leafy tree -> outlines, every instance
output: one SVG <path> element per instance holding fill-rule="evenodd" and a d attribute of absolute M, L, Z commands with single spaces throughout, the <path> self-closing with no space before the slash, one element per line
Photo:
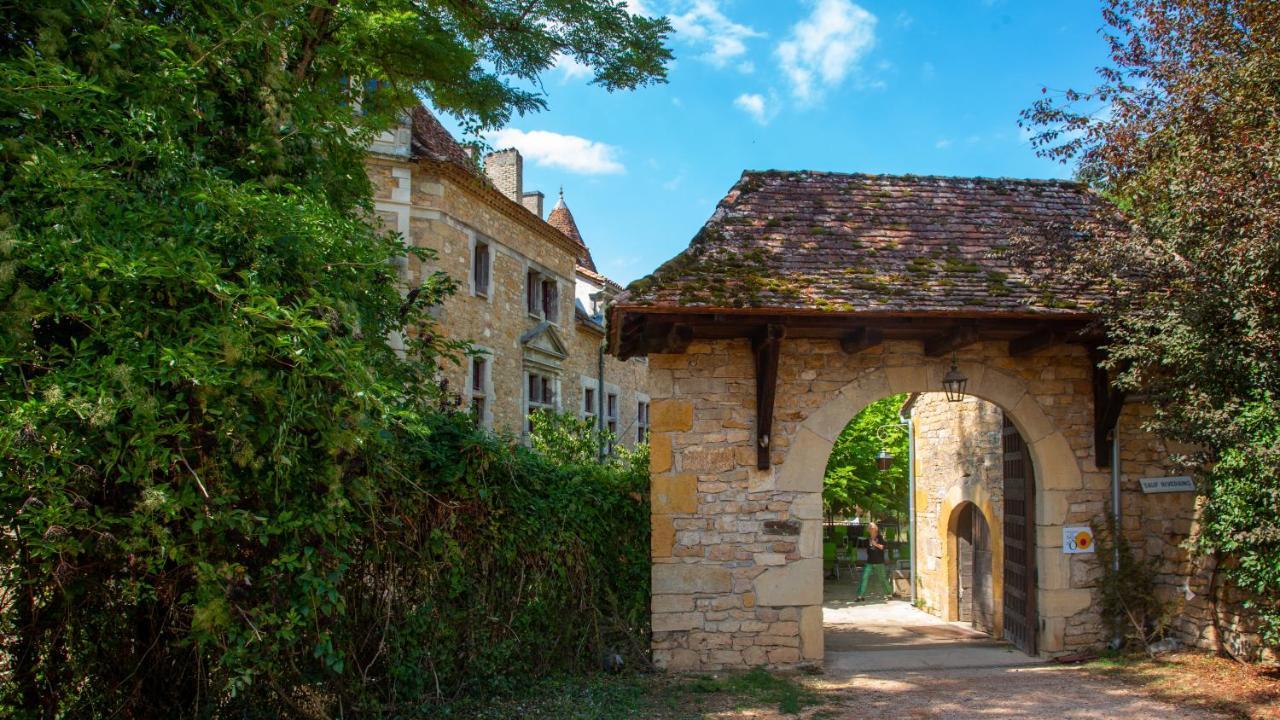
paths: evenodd
<path fill-rule="evenodd" d="M 906 395 L 893 395 L 868 405 L 845 428 L 835 442 L 826 469 L 823 494 L 824 510 L 827 516 L 852 515 L 860 511 L 872 513 L 874 520 L 883 517 L 903 518 L 908 512 L 908 437 L 897 414 L 905 399 Z M 888 471 L 879 471 L 876 460 L 878 455 L 885 448 L 894 454 L 894 462 Z"/>
<path fill-rule="evenodd" d="M 452 290 L 439 274 L 403 296 L 394 258 L 413 251 L 369 223 L 372 193 L 362 165 L 367 142 L 421 95 L 476 130 L 543 106 L 535 80 L 562 53 L 590 66 L 606 90 L 633 88 L 664 79 L 666 21 L 637 17 L 610 0 L 471 0 L 49 0 L 0 4 L 0 327 L 0 664 L 0 714 L 22 717 L 168 716 L 303 713 L 308 702 L 364 714 L 403 713 L 433 677 L 435 694 L 455 689 L 479 653 L 461 652 L 414 666 L 399 663 L 456 647 L 434 635 L 427 593 L 443 577 L 460 596 L 467 575 L 433 574 L 466 525 L 458 508 L 473 508 L 477 491 L 497 516 L 502 506 L 485 484 L 521 478 L 520 490 L 562 488 L 551 468 L 506 449 L 507 463 L 437 408 L 436 366 L 463 349 L 440 340 L 426 311 Z M 559 522 L 526 567 L 517 553 L 493 562 L 542 583 L 533 595 L 503 591 L 493 596 L 536 615 L 501 614 L 510 633 L 515 618 L 571 612 L 559 583 L 580 583 L 593 558 Z M 547 642 L 546 668 L 563 642 L 587 648 L 585 636 L 567 631 Z M 516 656 L 508 634 L 485 647 L 491 660 Z M 566 547 L 579 554 L 560 563 L 547 559 Z M 387 339 L 409 337 L 402 354 Z"/>
<path fill-rule="evenodd" d="M 1029 241 L 1058 267 L 1111 292 L 1101 309 L 1109 339 L 1109 364 L 1122 386 L 1143 392 L 1157 410 L 1150 429 L 1201 449 L 1188 459 L 1203 468 L 1201 490 L 1206 500 L 1200 548 L 1223 557 L 1231 579 L 1254 594 L 1253 604 L 1266 622 L 1268 642 L 1280 644 L 1280 342 L 1280 186 L 1275 164 L 1280 148 L 1280 14 L 1271 0 L 1106 0 L 1103 7 L 1111 64 L 1101 69 L 1098 87 L 1043 98 L 1022 114 L 1024 122 L 1037 128 L 1036 144 L 1043 155 L 1074 163 L 1080 176 L 1116 202 L 1124 222 L 1105 217 L 1080 228 L 1062 228 Z"/>

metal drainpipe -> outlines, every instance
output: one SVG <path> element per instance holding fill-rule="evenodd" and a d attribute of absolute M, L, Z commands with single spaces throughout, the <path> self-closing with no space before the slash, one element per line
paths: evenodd
<path fill-rule="evenodd" d="M 900 421 L 906 426 L 908 435 L 909 513 L 909 551 L 910 591 L 911 605 L 915 606 L 917 598 L 916 580 L 917 574 L 916 545 L 916 520 L 914 496 L 916 483 L 915 470 L 915 450 L 914 427 L 912 418 L 900 416 Z"/>
<path fill-rule="evenodd" d="M 1120 446 L 1119 421 L 1118 416 L 1112 430 L 1111 467 L 1112 510 L 1115 532 L 1118 537 L 1122 529 L 1120 474 Z M 1119 572 L 1120 564 L 1119 544 L 1113 537 L 1113 569 Z"/>
<path fill-rule="evenodd" d="M 598 348 L 598 383 L 597 402 L 598 408 L 597 417 L 600 436 L 599 458 L 602 463 L 607 455 L 607 447 L 604 439 L 605 421 L 604 413 L 605 403 L 605 345 L 603 341 Z"/>

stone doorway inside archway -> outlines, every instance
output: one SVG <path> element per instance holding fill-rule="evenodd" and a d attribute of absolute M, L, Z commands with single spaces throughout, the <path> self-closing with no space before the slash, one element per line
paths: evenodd
<path fill-rule="evenodd" d="M 997 405 L 972 397 L 952 403 L 941 392 L 892 396 L 870 405 L 851 420 L 833 447 L 824 479 L 824 639 L 827 668 L 840 671 L 1034 663 L 1034 644 L 1018 653 L 1005 639 L 1005 524 L 1004 510 L 1011 424 Z M 882 545 L 889 586 L 882 584 L 874 567 L 880 555 L 875 546 Z M 870 523 L 876 522 L 878 543 L 871 540 Z M 1031 504 L 1025 503 L 1014 511 L 1022 516 Z M 1024 452 L 1017 459 L 1030 467 Z"/>

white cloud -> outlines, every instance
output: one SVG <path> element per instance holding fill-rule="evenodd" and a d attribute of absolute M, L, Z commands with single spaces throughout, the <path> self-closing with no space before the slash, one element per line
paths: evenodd
<path fill-rule="evenodd" d="M 824 89 L 837 86 L 856 70 L 859 62 L 875 44 L 876 17 L 850 0 L 815 0 L 811 14 L 793 26 L 789 38 L 777 46 L 776 52 L 782 71 L 791 83 L 793 94 L 803 102 L 814 102 L 820 98 Z"/>
<path fill-rule="evenodd" d="M 774 113 L 763 95 L 756 93 L 743 93 L 734 100 L 734 106 L 743 111 L 758 123 L 765 126 L 772 118 Z"/>
<path fill-rule="evenodd" d="M 566 80 L 579 80 L 589 78 L 593 76 L 593 72 L 591 68 L 573 57 L 562 53 L 558 53 L 554 56 L 553 67 L 561 72 Z"/>
<path fill-rule="evenodd" d="M 652 18 L 655 14 L 646 4 L 643 0 L 625 0 L 624 4 L 629 12 L 634 15 L 640 15 Z"/>
<path fill-rule="evenodd" d="M 935 142 L 935 148 L 940 149 L 948 149 L 952 144 L 952 140 L 943 138 Z"/>
<path fill-rule="evenodd" d="M 528 132 L 512 128 L 508 128 L 488 134 L 488 141 L 497 148 L 514 147 L 526 158 L 541 166 L 560 168 L 574 173 L 590 175 L 623 173 L 626 168 L 617 160 L 618 148 L 607 144 L 575 136 L 537 130 Z"/>
<path fill-rule="evenodd" d="M 685 176 L 684 171 L 662 184 L 663 189 L 669 191 L 677 191 L 683 183 Z"/>
<path fill-rule="evenodd" d="M 721 11 L 719 0 L 695 0 L 686 12 L 668 16 L 673 28 L 683 40 L 693 45 L 708 47 L 700 58 L 719 68 L 725 67 L 747 52 L 746 40 L 765 36 L 749 26 L 732 21 Z M 754 65 L 748 65 L 750 69 L 754 70 Z M 739 64 L 739 70 L 743 69 L 743 65 Z"/>
<path fill-rule="evenodd" d="M 930 80 L 934 78 L 936 74 L 936 69 L 933 63 L 926 61 L 921 65 L 921 69 L 920 73 L 923 80 Z"/>

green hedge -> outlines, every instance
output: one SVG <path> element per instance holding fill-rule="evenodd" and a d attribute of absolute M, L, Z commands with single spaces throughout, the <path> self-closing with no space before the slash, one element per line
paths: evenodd
<path fill-rule="evenodd" d="M 643 455 L 625 464 L 557 464 L 509 439 L 479 431 L 466 415 L 441 412 L 427 417 L 416 436 L 398 438 L 401 465 L 417 472 L 345 495 L 339 535 L 290 521 L 307 515 L 277 508 L 272 530 L 251 539 L 194 512 L 153 515 L 134 505 L 145 521 L 130 524 L 99 506 L 82 525 L 55 530 L 67 538 L 91 535 L 95 524 L 110 523 L 114 538 L 95 548 L 96 558 L 65 571 L 32 549 L 41 542 L 21 531 L 3 542 L 19 561 L 6 566 L 5 586 L 21 588 L 23 600 L 4 611 L 7 662 L 17 668 L 17 652 L 34 653 L 35 679 L 49 714 L 100 718 L 122 709 L 137 716 L 263 717 L 350 714 L 382 716 L 418 715 L 441 700 L 515 688 L 529 679 L 551 673 L 598 670 L 605 655 L 621 654 L 632 664 L 643 664 L 648 629 L 648 507 Z M 9 676 L 0 709 L 22 718 L 22 687 Z M 171 543 L 168 561 L 142 566 L 134 549 Z M 212 593 L 202 576 L 240 577 Z M 232 556 L 242 558 L 235 571 L 226 571 Z"/>

